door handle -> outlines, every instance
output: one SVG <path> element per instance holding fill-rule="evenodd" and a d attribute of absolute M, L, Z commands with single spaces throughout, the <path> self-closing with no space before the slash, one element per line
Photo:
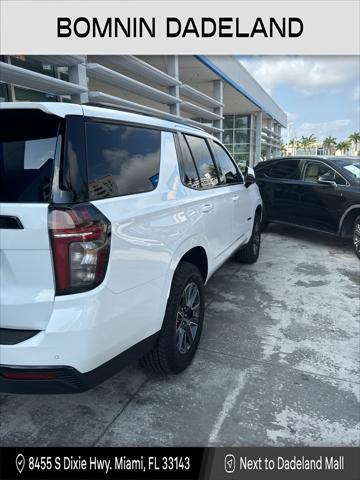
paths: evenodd
<path fill-rule="evenodd" d="M 213 208 L 213 204 L 207 204 L 203 205 L 201 209 L 203 213 L 207 213 L 211 211 Z"/>
<path fill-rule="evenodd" d="M 237 201 L 239 199 L 239 195 L 234 195 L 232 198 L 233 201 Z"/>

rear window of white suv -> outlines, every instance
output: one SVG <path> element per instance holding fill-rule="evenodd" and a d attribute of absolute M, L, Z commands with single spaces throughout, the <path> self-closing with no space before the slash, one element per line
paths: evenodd
<path fill-rule="evenodd" d="M 5 109 L 0 111 L 0 202 L 9 203 L 46 203 L 50 201 L 51 195 L 51 187 L 54 167 L 55 151 L 61 119 L 55 116 L 47 114 L 39 110 L 25 109 Z"/>
<path fill-rule="evenodd" d="M 88 166 L 89 198 L 92 200 L 147 192 L 155 189 L 158 183 L 160 163 L 161 145 L 161 131 L 144 127 L 96 121 L 91 121 L 86 122 L 86 137 Z"/>

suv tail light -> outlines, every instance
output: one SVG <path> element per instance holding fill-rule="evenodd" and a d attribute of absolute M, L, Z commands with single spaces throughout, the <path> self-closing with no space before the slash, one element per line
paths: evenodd
<path fill-rule="evenodd" d="M 105 276 L 110 252 L 111 225 L 108 219 L 94 206 L 90 204 L 79 204 L 77 205 L 54 205 L 49 207 L 48 225 L 52 248 L 56 282 L 56 294 L 61 295 L 86 291 L 94 288 L 102 282 Z"/>

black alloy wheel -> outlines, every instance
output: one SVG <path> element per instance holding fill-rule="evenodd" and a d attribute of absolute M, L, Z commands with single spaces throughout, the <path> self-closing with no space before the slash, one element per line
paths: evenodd
<path fill-rule="evenodd" d="M 147 370 L 165 375 L 179 373 L 189 366 L 192 361 L 198 346 L 203 326 L 205 305 L 204 282 L 199 270 L 195 265 L 187 262 L 181 262 L 175 271 L 169 296 L 163 324 L 156 344 L 152 350 L 143 357 L 141 363 Z"/>

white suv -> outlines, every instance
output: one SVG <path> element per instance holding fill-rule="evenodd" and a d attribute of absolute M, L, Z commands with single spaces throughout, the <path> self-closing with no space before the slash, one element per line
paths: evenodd
<path fill-rule="evenodd" d="M 77 392 L 86 390 L 119 370 L 123 365 L 140 357 L 146 367 L 164 374 L 178 373 L 189 365 L 198 346 L 204 319 L 204 285 L 214 272 L 236 251 L 238 260 L 253 263 L 259 256 L 262 201 L 250 167 L 244 178 L 226 150 L 217 139 L 201 130 L 162 119 L 97 107 L 60 103 L 19 103 L 1 104 L 0 161 L 0 390 L 8 392 Z"/>

